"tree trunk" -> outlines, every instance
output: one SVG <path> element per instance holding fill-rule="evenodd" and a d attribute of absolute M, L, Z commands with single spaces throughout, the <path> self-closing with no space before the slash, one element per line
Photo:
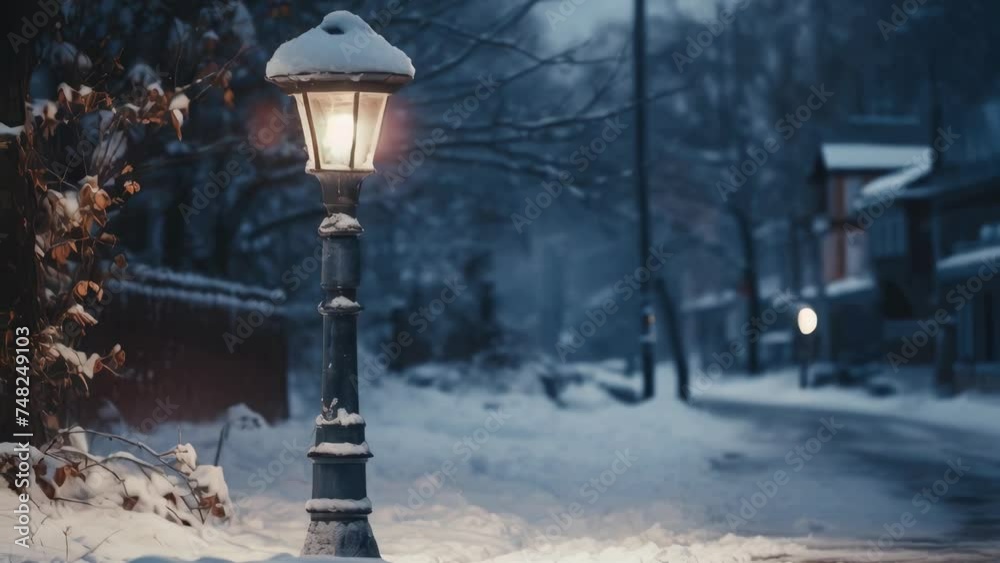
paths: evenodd
<path fill-rule="evenodd" d="M 539 330 L 539 343 L 542 350 L 550 351 L 555 349 L 559 342 L 559 338 L 563 325 L 565 313 L 565 296 L 568 291 L 564 274 L 566 270 L 565 253 L 560 251 L 560 243 L 547 241 L 542 243 L 542 281 L 540 307 L 541 314 Z"/>
<path fill-rule="evenodd" d="M 635 158 L 637 189 L 638 234 L 639 250 L 638 260 L 640 268 L 651 248 L 651 230 L 649 205 L 647 155 L 648 149 L 646 91 L 647 63 L 646 56 L 646 0 L 635 0 L 635 16 L 633 40 L 635 79 L 634 97 L 636 109 L 636 137 Z M 643 376 L 643 385 L 642 398 L 651 399 L 655 393 L 655 329 L 650 300 L 650 284 L 648 279 L 640 282 L 640 347 Z"/>
<path fill-rule="evenodd" d="M 750 375 L 757 375 L 761 372 L 758 347 L 761 331 L 755 327 L 761 316 L 761 307 L 756 252 L 756 246 L 751 222 L 744 212 L 734 209 L 732 212 L 737 224 L 745 263 L 742 274 L 743 288 L 746 293 L 747 319 L 753 329 L 746 331 L 747 371 Z"/>
<path fill-rule="evenodd" d="M 36 341 L 40 317 L 38 276 L 34 252 L 35 240 L 34 223 L 37 205 L 33 188 L 19 173 L 19 150 L 17 141 L 12 139 L 7 142 L 0 142 L 0 289 L 0 324 L 5 334 L 19 327 L 28 328 L 32 342 Z M 29 17 L 38 8 L 35 2 L 9 2 L 5 7 L 3 35 L 6 39 L 0 47 L 0 75 L 3 79 L 0 88 L 0 122 L 12 127 L 23 125 L 25 121 L 25 106 L 34 59 L 34 45 L 11 40 L 11 34 L 19 34 L 23 17 Z M 0 440 L 9 440 L 14 432 L 24 432 L 29 429 L 14 426 L 13 406 L 7 403 L 4 407 L 5 415 L 0 422 Z M 16 371 L 4 368 L 0 374 L 0 396 L 13 402 Z M 29 411 L 33 413 L 32 426 L 35 436 L 33 442 L 37 444 L 44 440 L 44 431 L 40 421 L 38 408 L 36 403 Z M 4 356 L 0 362 L 9 367 L 14 358 L 5 347 Z"/>
<path fill-rule="evenodd" d="M 680 319 L 677 310 L 676 304 L 664 278 L 658 276 L 655 280 L 655 287 L 661 307 L 667 335 L 669 339 L 677 377 L 677 387 L 676 391 L 678 399 L 684 402 L 688 401 L 690 396 L 689 389 L 689 368 L 685 342 Z"/>

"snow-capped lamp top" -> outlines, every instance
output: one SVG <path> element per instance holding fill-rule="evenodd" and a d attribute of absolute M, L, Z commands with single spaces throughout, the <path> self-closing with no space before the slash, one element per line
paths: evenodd
<path fill-rule="evenodd" d="M 336 11 L 327 15 L 320 25 L 280 45 L 266 66 L 267 79 L 292 92 L 310 89 L 309 85 L 319 85 L 341 89 L 356 89 L 351 84 L 364 83 L 381 91 L 393 92 L 414 78 L 415 70 L 409 57 L 378 34 L 361 17 L 346 11 Z"/>

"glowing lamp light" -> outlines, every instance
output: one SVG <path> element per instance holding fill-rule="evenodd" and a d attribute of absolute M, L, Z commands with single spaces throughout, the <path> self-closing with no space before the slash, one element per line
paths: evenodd
<path fill-rule="evenodd" d="M 807 306 L 802 308 L 798 311 L 797 318 L 797 327 L 801 334 L 806 335 L 812 334 L 818 326 L 818 317 L 816 312 L 811 308 Z"/>
<path fill-rule="evenodd" d="M 304 91 L 293 94 L 298 107 L 309 158 L 306 168 L 313 170 L 356 171 L 373 171 L 375 155 L 389 93 L 352 91 Z"/>

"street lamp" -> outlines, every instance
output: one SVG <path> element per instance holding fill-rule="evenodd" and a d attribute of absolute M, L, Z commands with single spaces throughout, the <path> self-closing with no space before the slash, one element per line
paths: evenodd
<path fill-rule="evenodd" d="M 800 345 L 799 353 L 800 357 L 800 365 L 799 384 L 800 388 L 807 388 L 809 381 L 808 372 L 813 353 L 814 339 L 813 335 L 818 327 L 819 319 L 815 310 L 808 306 L 803 305 L 799 309 L 796 316 L 796 324 L 800 335 L 799 339 Z"/>
<path fill-rule="evenodd" d="M 360 252 L 361 225 L 356 218 L 361 182 L 374 171 L 374 159 L 388 96 L 413 79 L 414 69 L 408 57 L 372 30 L 359 16 L 339 10 L 326 16 L 320 25 L 281 45 L 267 64 L 266 77 L 296 99 L 308 155 L 306 171 L 319 179 L 327 215 L 318 230 L 323 243 L 321 286 L 325 296 L 317 308 L 323 317 L 323 355 L 321 411 L 316 420 L 316 441 L 308 454 L 313 463 L 312 497 L 305 506 L 311 520 L 302 554 L 378 558 L 379 550 L 367 518 L 372 508 L 366 492 L 366 463 L 372 455 L 365 439 L 365 423 L 359 412 L 357 364 L 357 316 L 362 308 L 356 300 L 361 275 Z"/>

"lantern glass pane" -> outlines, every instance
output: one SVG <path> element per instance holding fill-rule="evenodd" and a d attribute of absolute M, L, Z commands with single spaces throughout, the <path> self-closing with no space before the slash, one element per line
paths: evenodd
<path fill-rule="evenodd" d="M 306 169 L 315 169 L 315 156 L 313 153 L 313 148 L 311 128 L 307 115 L 302 94 L 296 93 L 294 96 L 300 119 L 306 147 L 308 158 Z"/>
<path fill-rule="evenodd" d="M 316 139 L 319 151 L 318 168 L 326 170 L 351 170 L 351 153 L 354 142 L 354 92 L 310 92 L 308 98 L 310 103 L 311 115 L 316 131 Z"/>
<path fill-rule="evenodd" d="M 357 138 L 355 157 L 355 169 L 366 170 L 374 170 L 374 159 L 380 135 L 388 94 L 380 93 L 361 93 L 359 102 Z"/>

